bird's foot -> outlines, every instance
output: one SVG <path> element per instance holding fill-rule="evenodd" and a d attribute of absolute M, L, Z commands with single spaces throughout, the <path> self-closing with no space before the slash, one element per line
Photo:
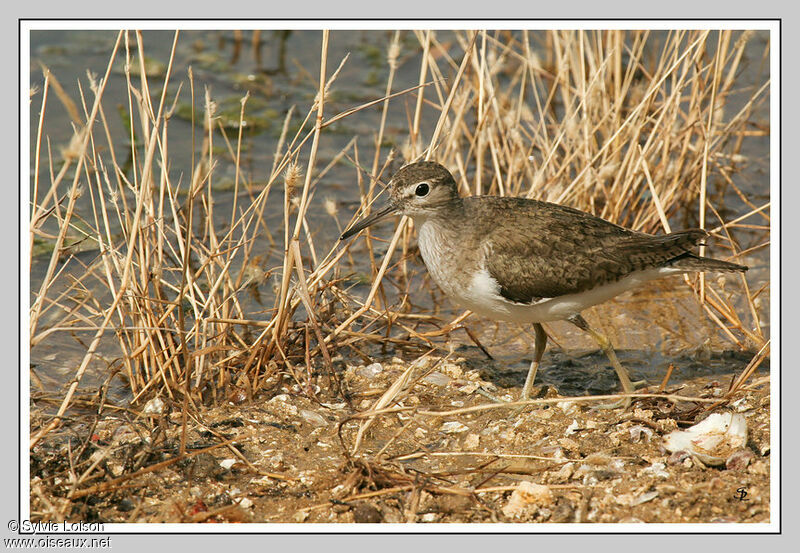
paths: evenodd
<path fill-rule="evenodd" d="M 592 407 L 592 410 L 605 410 L 621 408 L 625 410 L 631 406 L 632 402 L 632 398 L 628 395 L 623 395 L 620 399 L 614 402 L 606 404 L 602 404 Z M 648 386 L 648 382 L 644 379 L 639 381 L 631 382 L 631 386 L 630 390 L 624 393 L 633 393 Z"/>
<path fill-rule="evenodd" d="M 527 390 L 523 390 L 518 401 L 526 401 L 545 397 L 551 388 L 547 385 L 543 385 L 537 389 L 533 387 Z M 512 412 L 509 418 L 515 418 L 522 414 L 531 405 L 522 405 L 515 408 Z"/>

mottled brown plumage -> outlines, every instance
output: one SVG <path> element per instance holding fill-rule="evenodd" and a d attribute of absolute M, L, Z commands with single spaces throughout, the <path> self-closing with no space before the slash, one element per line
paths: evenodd
<path fill-rule="evenodd" d="M 696 229 L 655 236 L 633 231 L 572 208 L 550 203 L 520 198 L 472 197 L 463 199 L 464 216 L 474 227 L 474 235 L 489 246 L 491 254 L 486 259 L 488 271 L 500 283 L 502 296 L 512 301 L 526 303 L 538 298 L 550 298 L 581 292 L 620 279 L 637 271 L 666 266 L 685 267 L 694 270 L 746 270 L 742 266 L 707 258 L 701 258 L 691 253 L 697 244 L 707 237 L 707 231 Z"/>

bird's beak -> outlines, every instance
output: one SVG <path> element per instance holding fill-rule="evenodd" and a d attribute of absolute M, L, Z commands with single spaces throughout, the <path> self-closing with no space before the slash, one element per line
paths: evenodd
<path fill-rule="evenodd" d="M 354 235 L 365 228 L 394 214 L 398 210 L 398 206 L 390 203 L 383 207 L 382 209 L 355 223 L 341 235 L 340 240 L 344 240 Z"/>

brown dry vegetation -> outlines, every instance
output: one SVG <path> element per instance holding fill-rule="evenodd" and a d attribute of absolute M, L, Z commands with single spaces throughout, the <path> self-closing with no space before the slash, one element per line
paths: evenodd
<path fill-rule="evenodd" d="M 734 178 L 749 161 L 742 150 L 748 138 L 770 133 L 752 114 L 769 101 L 769 77 L 745 90 L 739 83 L 742 59 L 752 32 L 680 31 L 651 36 L 648 31 L 455 32 L 442 44 L 437 32 L 414 32 L 420 51 L 419 86 L 398 92 L 392 82 L 404 55 L 399 32 L 387 45 L 388 78 L 384 97 L 337 114 L 325 109 L 342 65 L 328 59 L 328 33 L 323 33 L 316 98 L 311 106 L 287 113 L 266 184 L 255 186 L 236 171 L 231 212 L 220 227 L 213 184 L 220 142 L 230 160 L 239 162 L 244 134 L 231 135 L 217 119 L 215 102 L 187 70 L 169 65 L 162 83 L 147 75 L 140 33 L 120 32 L 104 75 L 94 77 L 79 99 L 70 98 L 47 68 L 39 91 L 42 112 L 34 145 L 30 237 L 53 241 L 45 278 L 31 294 L 30 347 L 58 333 L 88 332 L 84 357 L 68 386 L 56 395 L 37 386 L 32 372 L 31 462 L 33 519 L 86 519 L 148 521 L 260 520 L 417 521 L 431 511 L 457 514 L 429 520 L 496 521 L 517 477 L 489 485 L 488 480 L 522 474 L 556 492 L 545 516 L 534 508 L 526 520 L 665 520 L 666 514 L 636 515 L 635 499 L 656 485 L 644 481 L 618 502 L 593 500 L 586 468 L 578 486 L 570 475 L 552 476 L 568 460 L 577 471 L 594 452 L 594 467 L 638 456 L 619 477 L 640 475 L 641 459 L 657 463 L 659 434 L 745 397 L 759 407 L 758 470 L 747 473 L 763 507 L 736 520 L 768 520 L 768 390 L 750 378 L 769 354 L 767 283 L 753 289 L 746 274 L 725 280 L 686 277 L 703 311 L 733 348 L 751 353 L 727 388 L 706 398 L 662 388 L 641 398 L 638 418 L 658 434 L 644 451 L 621 450 L 610 434 L 629 431 L 630 413 L 575 411 L 582 428 L 606 432 L 593 447 L 565 447 L 567 457 L 555 459 L 545 432 L 496 444 L 477 441 L 486 450 L 468 462 L 459 457 L 496 418 L 516 429 L 507 409 L 442 414 L 466 391 L 431 392 L 424 380 L 440 362 L 452 363 L 446 339 L 462 327 L 478 343 L 463 314 L 448 318 L 413 304 L 419 282 L 412 225 L 403 219 L 387 243 L 366 230 L 362 238 L 321 251 L 308 213 L 316 187 L 331 167 L 316 163 L 320 139 L 333 124 L 362 109 L 382 109 L 381 123 L 370 140 L 374 154 L 365 161 L 356 136 L 332 163 L 350 163 L 366 213 L 397 165 L 425 157 L 449 166 L 465 194 L 517 195 L 565 203 L 643 232 L 669 232 L 676 221 L 688 221 L 711 231 L 715 257 L 742 262 L 769 245 L 769 204 L 752 201 Z M 205 96 L 205 110 L 193 114 L 197 143 L 185 183 L 170 178 L 169 125 L 179 95 Z M 209 476 L 221 451 L 237 459 L 239 495 L 260 498 L 254 514 L 224 498 L 216 511 L 208 505 L 210 489 L 193 490 L 195 463 L 204 458 Z M 106 83 L 113 78 L 126 80 L 134 171 L 121 169 L 107 119 Z M 449 451 L 456 465 L 427 464 L 408 470 L 403 461 L 420 451 L 420 440 L 444 418 L 470 427 L 462 440 L 425 444 L 421 457 Z M 57 160 L 42 130 L 53 95 L 70 113 L 76 133 Z M 401 99 L 409 103 L 407 143 L 398 151 L 382 150 L 387 106 Z M 80 385 L 102 341 L 115 340 L 122 354 L 109 365 L 105 386 L 84 391 Z M 266 314 L 246 313 L 238 299 L 250 285 L 275 278 L 274 307 Z M 371 384 L 353 377 L 387 343 L 407 355 Z M 283 248 L 282 265 L 264 273 L 254 244 L 266 238 Z M 124 378 L 132 396 L 124 406 L 106 400 L 107 387 L 113 378 Z M 512 454 L 533 455 L 545 465 L 514 470 L 496 460 Z M 279 433 L 268 458 L 255 450 L 263 423 Z M 369 259 L 369 289 L 365 295 L 352 277 L 359 257 Z M 517 419 L 526 428 L 545 424 L 546 401 Z M 263 213 L 268 202 L 283 203 L 283 225 L 270 228 Z M 154 480 L 178 487 L 151 505 L 145 498 Z M 108 509 L 127 495 L 138 498 L 133 513 L 120 518 Z M 729 516 L 710 503 L 685 520 L 703 521 Z M 256 425 L 251 433 L 216 431 L 230 420 Z M 74 254 L 79 242 L 98 251 L 89 264 Z M 380 496 L 395 502 L 359 507 L 358 501 Z M 694 464 L 694 483 L 716 470 Z M 480 407 L 489 401 L 470 390 L 468 404 Z M 296 461 L 273 459 L 280 450 L 295 451 Z M 64 271 L 66 264 L 83 264 L 80 278 Z M 255 478 L 263 478 L 259 492 L 241 492 Z M 50 165 L 50 182 L 40 182 L 40 167 Z M 433 112 L 437 118 L 432 134 L 422 130 Z M 121 57 L 125 62 L 123 75 L 111 72 Z M 246 119 L 248 95 L 241 99 L 241 120 Z M 721 474 L 722 487 L 741 481 Z M 278 411 L 283 403 L 295 409 L 289 416 Z M 479 387 L 477 375 L 461 385 Z M 90 207 L 79 216 L 79 201 Z"/>

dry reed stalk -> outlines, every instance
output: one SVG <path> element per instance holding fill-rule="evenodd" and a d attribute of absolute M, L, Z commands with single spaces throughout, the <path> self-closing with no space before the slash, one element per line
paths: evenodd
<path fill-rule="evenodd" d="M 60 230 L 47 272 L 37 297 L 31 309 L 31 321 L 30 336 L 35 335 L 36 326 L 41 308 L 53 275 L 58 257 L 62 248 L 68 225 L 64 224 Z M 92 352 L 91 346 L 76 375 L 75 379 L 56 416 L 46 428 L 42 429 L 33 436 L 30 441 L 30 447 L 34 446 L 44 435 L 57 425 L 67 406 L 87 365 Z M 89 133 L 85 133 L 81 147 L 78 165 L 73 182 L 66 218 L 68 221 L 73 208 L 80 175 L 80 171 L 89 140 Z M 98 91 L 87 126 L 91 128 L 97 113 L 104 86 L 111 72 L 112 64 L 123 33 L 119 34 L 101 85 Z M 98 332 L 93 343 L 95 347 L 104 330 L 109 317 L 107 317 L 106 322 Z M 113 312 L 113 308 L 108 310 L 109 315 Z"/>
<path fill-rule="evenodd" d="M 180 287 L 177 295 L 178 315 L 178 326 L 180 345 L 184 368 L 183 383 L 184 400 L 181 406 L 181 434 L 179 454 L 185 455 L 188 401 L 188 397 L 191 385 L 190 378 L 192 363 L 187 341 L 185 314 L 182 306 L 186 291 L 191 248 L 191 239 L 194 217 L 193 211 L 194 201 L 194 190 L 190 187 L 187 200 L 187 217 L 185 238 L 182 242 L 183 250 L 182 254 Z M 195 108 L 194 95 L 194 81 L 191 67 L 188 67 L 188 74 L 190 89 L 192 130 L 194 128 Z M 195 136 L 193 130 L 191 135 L 192 143 L 192 168 L 194 169 Z M 170 202 L 174 221 L 178 221 L 174 202 Z M 176 224 L 176 235 L 180 237 L 181 233 L 179 225 Z M 194 182 L 194 178 L 190 178 L 190 182 Z"/>
<path fill-rule="evenodd" d="M 318 95 L 315 101 L 317 112 L 309 162 L 305 174 L 305 178 L 294 230 L 290 237 L 289 232 L 289 199 L 291 195 L 288 177 L 285 198 L 284 219 L 285 223 L 283 277 L 277 307 L 277 322 L 273 332 L 273 340 L 278 343 L 285 332 L 288 320 L 287 303 L 290 298 L 289 291 L 289 280 L 292 272 L 295 249 L 291 246 L 298 241 L 302 223 L 308 204 L 309 187 L 313 165 L 316 155 L 323 115 L 326 87 L 326 69 L 328 32 L 324 31 L 323 36 Z"/>

